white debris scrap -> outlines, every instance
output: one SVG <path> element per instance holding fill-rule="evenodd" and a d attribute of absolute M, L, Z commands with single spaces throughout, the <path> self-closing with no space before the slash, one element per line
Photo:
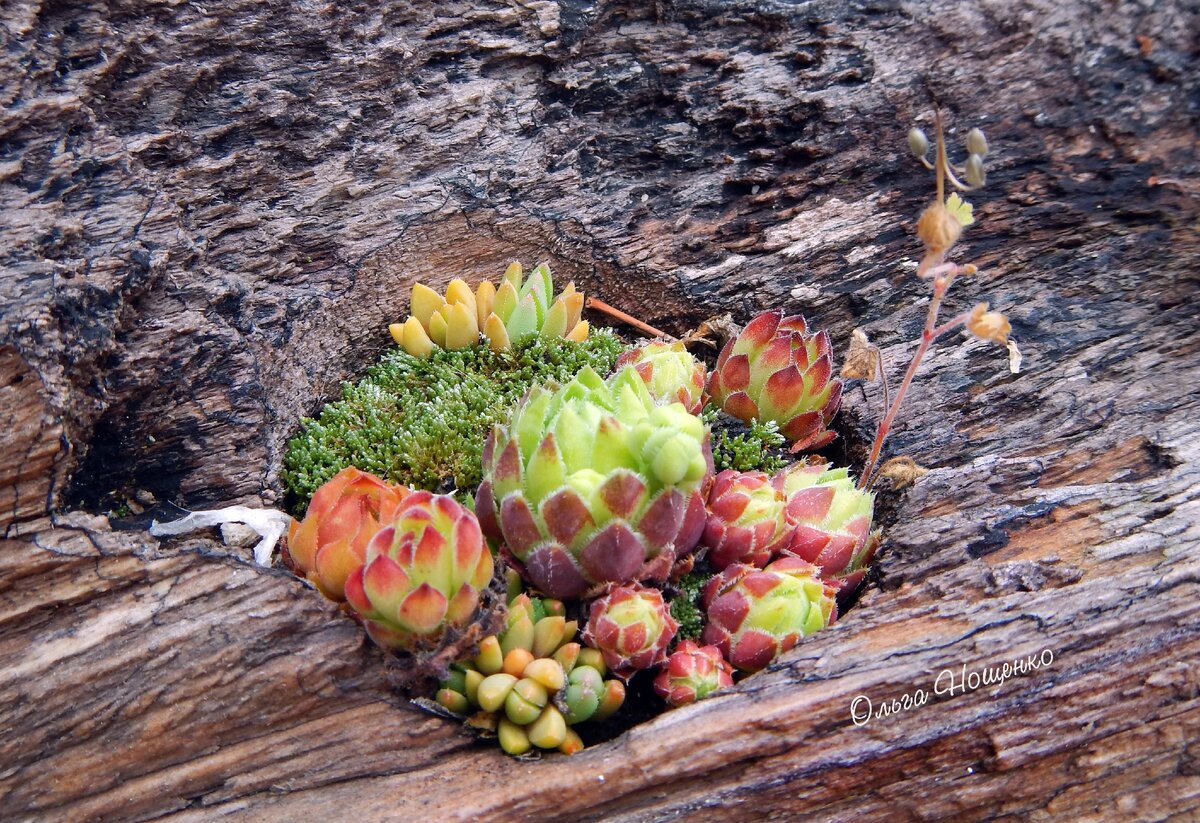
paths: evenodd
<path fill-rule="evenodd" d="M 293 519 L 287 513 L 273 509 L 256 509 L 243 506 L 232 506 L 223 509 L 192 512 L 180 519 L 165 523 L 152 521 L 149 531 L 153 536 L 160 537 L 174 536 L 231 523 L 242 524 L 252 530 L 261 538 L 253 548 L 255 562 L 264 566 L 270 565 L 275 545 L 287 530 Z"/>

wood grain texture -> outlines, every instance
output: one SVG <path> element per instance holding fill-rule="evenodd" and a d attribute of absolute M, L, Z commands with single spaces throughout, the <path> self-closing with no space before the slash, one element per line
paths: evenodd
<path fill-rule="evenodd" d="M 201 4 L 15 1 L 5 8 L 0 67 L 0 523 L 0 818 L 17 820 L 210 819 L 591 819 L 1184 820 L 1200 817 L 1200 341 L 1193 308 L 1198 295 L 1197 10 L 1182 2 L 744 2 L 300 3 L 217 0 Z M 903 145 L 910 122 L 927 123 L 936 100 L 958 134 L 978 123 L 994 146 L 989 182 L 959 253 L 983 272 L 954 286 L 949 311 L 986 299 L 1011 315 L 1027 368 L 1013 377 L 995 346 L 949 340 L 923 368 L 888 449 L 933 469 L 912 488 L 880 499 L 888 538 L 867 594 L 847 617 L 728 694 L 667 714 L 577 756 L 522 764 L 403 704 L 359 630 L 297 581 L 208 539 L 162 544 L 91 514 L 100 501 L 146 492 L 187 505 L 279 502 L 281 453 L 295 426 L 388 345 L 385 324 L 404 315 L 411 281 L 496 275 L 509 259 L 548 260 L 561 277 L 672 332 L 727 309 L 742 321 L 766 306 L 804 312 L 842 346 L 863 325 L 898 374 L 924 319 L 911 230 L 930 182 Z M 933 686 L 943 669 L 978 671 L 1045 650 L 1054 662 L 1025 675 L 855 726 L 850 703 L 863 694 L 876 706 Z M 848 458 L 861 459 L 879 399 L 856 386 L 848 389 L 842 426 Z"/>

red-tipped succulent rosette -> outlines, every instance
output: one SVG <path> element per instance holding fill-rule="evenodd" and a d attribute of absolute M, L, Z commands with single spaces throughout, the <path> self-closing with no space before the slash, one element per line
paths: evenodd
<path fill-rule="evenodd" d="M 663 665 L 654 682 L 655 692 L 674 708 L 697 701 L 721 689 L 733 685 L 732 668 L 717 647 L 712 645 L 701 646 L 690 640 L 684 640 L 679 643 Z"/>
<path fill-rule="evenodd" d="M 666 659 L 666 650 L 677 632 L 678 625 L 671 615 L 668 605 L 658 590 L 635 585 L 615 587 L 608 594 L 592 603 L 582 640 L 602 653 L 608 666 L 620 677 L 628 679 L 635 671 L 655 667 Z"/>
<path fill-rule="evenodd" d="M 816 567 L 795 557 L 784 557 L 761 569 L 742 564 L 732 565 L 711 580 L 705 590 L 703 600 L 708 619 L 702 637 L 703 643 L 715 645 L 735 668 L 748 672 L 760 671 L 778 656 L 794 647 L 799 640 L 827 626 L 836 618 L 835 587 L 823 579 Z"/>
<path fill-rule="evenodd" d="M 476 510 L 485 533 L 500 544 L 524 579 L 544 593 L 557 599 L 573 599 L 599 584 L 666 580 L 675 561 L 694 550 L 705 523 L 705 495 L 712 478 L 712 460 L 707 427 L 679 404 L 656 405 L 636 371 L 624 368 L 606 382 L 587 367 L 569 383 L 555 390 L 536 388 L 519 404 L 507 426 L 493 428 L 482 454 L 484 477 L 476 496 Z"/>
<path fill-rule="evenodd" d="M 827 428 L 840 404 L 842 382 L 833 375 L 831 345 L 826 331 L 809 334 L 803 316 L 784 317 L 782 310 L 774 310 L 759 315 L 748 324 L 738 337 L 726 344 L 709 379 L 708 391 L 713 401 L 729 414 L 748 423 L 754 420 L 777 422 L 782 434 L 792 442 L 792 451 L 816 450 L 828 444 L 837 436 Z"/>
<path fill-rule="evenodd" d="M 348 602 L 363 619 L 368 633 L 376 643 L 388 649 L 411 651 L 437 646 L 446 630 L 464 627 L 474 616 L 482 593 L 492 580 L 493 560 L 473 513 L 450 497 L 418 490 L 405 499 L 390 522 L 376 534 L 367 547 L 365 564 L 349 577 L 344 588 Z"/>
<path fill-rule="evenodd" d="M 289 529 L 285 556 L 297 574 L 305 578 L 327 597 L 339 603 L 345 600 L 344 588 L 347 578 L 364 563 L 367 546 L 385 523 L 390 521 L 398 507 L 411 492 L 406 487 L 387 483 L 373 475 L 348 466 L 317 489 L 310 502 L 303 521 L 293 521 Z"/>
<path fill-rule="evenodd" d="M 769 476 L 762 472 L 741 472 L 730 469 L 718 473 L 709 496 L 708 515 L 701 543 L 708 548 L 707 559 L 718 572 L 735 562 L 761 567 L 765 566 L 789 537 L 789 530 L 784 518 L 785 495 L 773 485 Z"/>
<path fill-rule="evenodd" d="M 616 362 L 615 370 L 631 365 L 645 382 L 651 395 L 660 402 L 680 402 L 691 414 L 698 414 L 702 407 L 706 381 L 706 370 L 703 364 L 689 353 L 682 342 L 653 341 L 623 353 Z"/>
<path fill-rule="evenodd" d="M 797 463 L 772 478 L 772 484 L 786 499 L 784 516 L 791 530 L 790 537 L 782 548 L 783 552 L 814 564 L 821 570 L 821 574 L 838 586 L 840 599 L 844 602 L 861 584 L 880 542 L 880 532 L 872 529 L 874 494 L 858 489 L 846 468 L 832 468 L 827 462 Z"/>

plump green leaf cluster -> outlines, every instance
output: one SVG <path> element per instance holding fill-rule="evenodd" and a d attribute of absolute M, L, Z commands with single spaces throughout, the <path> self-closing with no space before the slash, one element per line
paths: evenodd
<path fill-rule="evenodd" d="M 627 346 L 607 330 L 594 330 L 583 343 L 534 335 L 518 341 L 511 350 L 496 352 L 482 345 L 456 350 L 437 350 L 427 358 L 417 358 L 400 349 L 390 350 L 358 384 L 344 384 L 342 398 L 327 405 L 316 419 L 303 419 L 301 431 L 290 441 L 284 463 L 283 480 L 296 499 L 296 507 L 301 512 L 316 489 L 347 465 L 413 487 L 432 490 L 473 489 L 482 480 L 480 455 L 486 433 L 531 388 L 551 381 L 566 382 L 586 366 L 606 375 Z"/>
<path fill-rule="evenodd" d="M 720 425 L 730 421 L 714 407 L 710 405 L 703 410 L 702 417 L 712 428 L 712 443 L 714 463 L 717 472 L 728 469 L 743 471 L 761 471 L 774 475 L 790 462 L 781 454 L 788 441 L 779 431 L 776 421 L 754 421 L 747 427 L 739 423 Z"/>
<path fill-rule="evenodd" d="M 705 617 L 700 605 L 700 595 L 713 574 L 696 571 L 683 576 L 677 584 L 680 593 L 671 600 L 670 609 L 671 615 L 679 625 L 675 641 L 688 640 L 698 640 L 703 630 Z"/>

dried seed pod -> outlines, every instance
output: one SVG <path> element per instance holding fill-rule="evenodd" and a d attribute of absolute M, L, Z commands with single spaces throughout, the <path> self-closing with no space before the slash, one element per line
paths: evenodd
<path fill-rule="evenodd" d="M 924 131 L 918 128 L 914 127 L 909 130 L 907 137 L 909 148 L 916 157 L 921 158 L 925 157 L 929 148 L 929 141 Z"/>
<path fill-rule="evenodd" d="M 984 185 L 986 181 L 986 175 L 983 164 L 981 155 L 972 153 L 968 159 L 965 166 L 965 175 L 967 183 L 974 187 L 980 187 Z"/>
<path fill-rule="evenodd" d="M 917 234 L 924 244 L 929 255 L 943 255 L 960 238 L 963 225 L 947 208 L 941 201 L 934 201 L 923 212 L 917 224 Z"/>
<path fill-rule="evenodd" d="M 981 159 L 988 154 L 989 147 L 984 133 L 979 128 L 972 128 L 968 133 L 966 139 L 966 145 L 968 152 L 974 155 L 978 155 Z"/>

